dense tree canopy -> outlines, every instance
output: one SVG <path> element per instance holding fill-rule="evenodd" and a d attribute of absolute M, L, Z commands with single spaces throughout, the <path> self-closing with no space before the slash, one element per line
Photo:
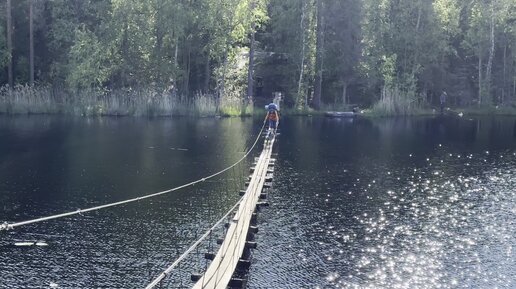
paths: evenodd
<path fill-rule="evenodd" d="M 245 98 L 248 63 L 246 56 L 254 39 L 254 95 L 268 97 L 275 91 L 283 92 L 289 104 L 298 109 L 319 105 L 355 104 L 372 105 L 397 113 L 404 113 L 415 107 L 435 105 L 442 90 L 446 89 L 454 106 L 516 104 L 516 3 L 512 0 L 359 0 L 53 0 L 2 0 L 0 20 L 0 83 L 4 85 L 9 81 L 8 64 L 12 63 L 14 84 L 25 84 L 30 82 L 30 17 L 34 23 L 34 75 L 37 85 L 49 85 L 70 91 L 95 88 L 120 89 L 143 87 L 170 89 L 185 97 L 201 93 L 217 98 Z M 11 52 L 7 41 L 10 30 L 13 42 Z M 33 13 L 28 13 L 32 1 Z M 10 17 L 11 27 L 6 26 Z"/>

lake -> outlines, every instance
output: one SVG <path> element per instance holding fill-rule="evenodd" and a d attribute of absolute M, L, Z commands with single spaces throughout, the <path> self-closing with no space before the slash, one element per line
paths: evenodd
<path fill-rule="evenodd" d="M 270 206 L 260 212 L 257 244 L 249 274 L 249 288 L 515 288 L 516 262 L 513 251 L 516 244 L 516 117 L 440 117 L 369 119 L 330 119 L 319 117 L 286 117 L 282 119 L 280 136 L 274 150 L 277 159 L 274 187 L 269 197 Z M 82 118 L 58 116 L 0 116 L 0 223 L 20 221 L 94 206 L 169 189 L 203 177 L 230 165 L 243 156 L 259 133 L 261 118 Z M 226 173 L 198 185 L 148 200 L 99 211 L 26 226 L 0 234 L 0 288 L 143 288 L 237 202 L 252 163 L 251 157 Z M 166 284 L 171 288 L 189 287 L 189 275 L 207 266 L 202 254 L 214 248 L 214 240 L 223 234 L 221 227 L 203 248 L 194 253 Z M 14 246 L 26 241 L 43 243 L 47 246 Z M 258 156 L 259 148 L 250 155 Z"/>

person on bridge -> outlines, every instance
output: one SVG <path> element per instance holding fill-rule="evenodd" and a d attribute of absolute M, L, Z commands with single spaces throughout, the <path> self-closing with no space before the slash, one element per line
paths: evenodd
<path fill-rule="evenodd" d="M 276 104 L 272 103 L 270 103 L 270 104 L 266 106 L 267 112 L 268 110 L 267 118 L 269 122 L 269 129 L 274 130 L 274 132 L 277 128 L 277 124 L 279 120 L 279 111 Z"/>

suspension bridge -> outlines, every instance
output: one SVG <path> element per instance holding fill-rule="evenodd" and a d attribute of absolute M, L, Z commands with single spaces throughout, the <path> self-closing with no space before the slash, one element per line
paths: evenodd
<path fill-rule="evenodd" d="M 14 229 L 27 225 L 94 211 L 122 205 L 162 195 L 188 187 L 215 177 L 231 169 L 247 158 L 256 147 L 261 137 L 265 136 L 264 145 L 259 157 L 255 158 L 249 179 L 246 183 L 246 189 L 240 192 L 241 198 L 226 214 L 190 246 L 186 251 L 145 287 L 146 289 L 161 288 L 167 278 L 171 278 L 173 272 L 179 265 L 183 261 L 207 239 L 217 227 L 224 225 L 226 232 L 225 237 L 216 241 L 220 246 L 217 252 L 206 252 L 205 258 L 212 261 L 201 274 L 192 272 L 193 289 L 210 289 L 245 288 L 247 281 L 244 274 L 250 267 L 251 250 L 257 247 L 254 236 L 258 229 L 256 225 L 256 218 L 259 207 L 269 205 L 262 200 L 267 198 L 266 190 L 271 188 L 274 170 L 275 161 L 272 157 L 272 151 L 276 138 L 276 131 L 271 130 L 265 131 L 267 120 L 264 120 L 262 127 L 250 149 L 237 162 L 218 172 L 175 188 L 126 200 L 103 205 L 54 215 L 16 223 L 3 222 L 0 226 L 0 232 Z M 229 222 L 225 222 L 229 217 Z"/>

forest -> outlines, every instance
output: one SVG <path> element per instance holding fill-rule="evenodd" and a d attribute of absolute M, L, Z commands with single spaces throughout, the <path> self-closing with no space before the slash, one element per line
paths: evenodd
<path fill-rule="evenodd" d="M 186 114 L 209 115 L 238 115 L 251 113 L 253 106 L 271 100 L 273 94 L 279 92 L 284 96 L 284 104 L 291 112 L 304 113 L 329 110 L 344 110 L 356 106 L 380 115 L 411 115 L 438 108 L 441 92 L 447 91 L 447 107 L 493 110 L 516 112 L 516 2 L 511 0 L 140 0 L 0 0 L 0 113 L 55 113 L 123 115 L 176 115 Z"/>

